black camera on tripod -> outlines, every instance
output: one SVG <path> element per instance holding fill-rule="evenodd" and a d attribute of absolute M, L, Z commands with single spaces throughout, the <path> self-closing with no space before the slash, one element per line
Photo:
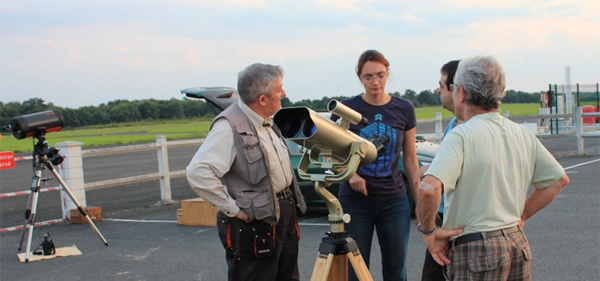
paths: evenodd
<path fill-rule="evenodd" d="M 26 231 L 28 233 L 27 244 L 25 254 L 25 262 L 28 262 L 33 234 L 33 229 L 35 225 L 38 200 L 42 178 L 42 172 L 45 167 L 51 171 L 62 187 L 62 191 L 66 192 L 72 201 L 76 206 L 80 214 L 85 217 L 87 221 L 107 247 L 108 243 L 96 227 L 89 216 L 83 208 L 55 168 L 54 166 L 62 163 L 64 158 L 59 149 L 49 146 L 46 139 L 45 134 L 62 130 L 63 126 L 63 121 L 60 112 L 55 110 L 48 110 L 41 112 L 13 117 L 10 126 L 6 126 L 1 130 L 6 131 L 10 130 L 15 138 L 20 139 L 32 137 L 38 140 L 34 147 L 33 157 L 34 167 L 34 174 L 32 181 L 30 196 L 25 214 L 25 222 L 22 229 L 21 241 L 18 250 L 21 251 L 21 247 L 25 238 Z M 44 238 L 39 250 L 33 254 L 51 255 L 56 253 L 54 243 L 48 232 Z"/>
<path fill-rule="evenodd" d="M 10 131 L 16 139 L 24 139 L 30 137 L 38 138 L 39 143 L 35 148 L 37 153 L 45 155 L 54 165 L 62 164 L 64 157 L 59 150 L 53 147 L 49 147 L 44 137 L 46 133 L 61 131 L 63 129 L 64 123 L 60 112 L 56 110 L 48 110 L 40 112 L 13 117 L 9 126 L 5 126 L 3 130 Z"/>

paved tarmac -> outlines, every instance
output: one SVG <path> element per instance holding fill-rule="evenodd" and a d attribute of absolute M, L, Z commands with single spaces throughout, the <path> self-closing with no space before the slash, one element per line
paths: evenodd
<path fill-rule="evenodd" d="M 98 205 L 103 207 L 104 220 L 95 224 L 110 244 L 106 247 L 89 225 L 62 223 L 34 228 L 32 247 L 38 246 L 45 232 L 50 232 L 58 248 L 75 245 L 83 255 L 23 263 L 16 257 L 22 231 L 12 231 L 0 234 L 0 280 L 226 280 L 226 266 L 223 252 L 214 227 L 197 227 L 181 226 L 176 223 L 176 212 L 180 204 L 156 205 L 158 194 L 151 194 L 144 198 L 136 198 L 135 206 L 119 202 L 126 196 L 124 191 L 114 194 L 116 189 L 108 188 L 87 193 L 89 206 Z M 571 183 L 551 205 L 527 222 L 525 229 L 533 249 L 533 280 L 600 280 L 600 221 L 597 217 L 600 213 L 600 138 L 586 139 L 586 156 L 577 156 L 574 136 L 539 137 L 567 170 Z M 302 235 L 299 262 L 302 281 L 310 279 L 319 243 L 329 227 L 326 222 L 327 211 L 323 206 L 315 205 L 299 220 Z M 409 280 L 419 280 L 425 247 L 419 234 L 412 228 L 409 249 Z M 184 179 L 175 179 L 173 183 L 174 200 L 194 197 Z M 381 280 L 381 274 L 379 250 L 375 241 L 372 256 L 370 272 L 375 280 Z M 156 191 L 159 183 L 147 182 L 118 188 L 124 190 L 140 188 Z M 4 215 L 15 213 L 2 207 L 0 221 L 15 220 Z"/>

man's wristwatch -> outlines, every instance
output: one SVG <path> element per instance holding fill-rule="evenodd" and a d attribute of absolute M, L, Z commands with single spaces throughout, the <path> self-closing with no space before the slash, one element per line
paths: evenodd
<path fill-rule="evenodd" d="M 423 234 L 424 235 L 430 235 L 434 232 L 437 227 L 438 226 L 434 224 L 434 226 L 431 230 L 427 231 L 425 230 L 421 227 L 421 223 L 418 223 L 417 226 L 417 230 Z"/>

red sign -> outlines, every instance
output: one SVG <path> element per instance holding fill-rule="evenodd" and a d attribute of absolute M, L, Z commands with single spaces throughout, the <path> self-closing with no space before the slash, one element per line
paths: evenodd
<path fill-rule="evenodd" d="M 7 152 L 0 152 L 0 169 L 11 169 L 15 167 L 15 163 L 14 152 L 10 151 L 5 151 Z"/>

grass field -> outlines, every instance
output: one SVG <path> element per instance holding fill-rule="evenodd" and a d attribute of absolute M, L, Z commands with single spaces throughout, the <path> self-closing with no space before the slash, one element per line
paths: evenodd
<path fill-rule="evenodd" d="M 92 127 L 80 128 L 76 130 L 65 130 L 48 134 L 46 137 L 50 146 L 54 146 L 54 144 L 66 141 L 77 141 L 82 142 L 84 147 L 131 144 L 140 143 L 148 143 L 156 141 L 156 135 L 160 133 L 166 134 L 168 140 L 189 139 L 205 137 L 210 125 L 211 120 L 205 119 L 191 119 L 187 120 L 149 121 L 133 123 L 127 123 L 113 124 L 101 127 Z M 18 140 L 14 138 L 11 134 L 2 134 L 0 137 L 0 151 L 12 151 L 16 153 L 25 152 L 31 152 L 33 149 L 33 138 Z M 528 104 L 503 104 L 501 108 L 501 113 L 508 109 L 510 116 L 525 115 L 531 115 L 538 114 L 539 104 L 532 103 Z M 430 119 L 434 118 L 436 112 L 441 112 L 444 119 L 452 116 L 452 114 L 441 107 L 432 107 L 416 108 L 417 119 Z"/>
<path fill-rule="evenodd" d="M 132 123 L 114 124 L 107 127 L 90 127 L 73 130 L 65 130 L 48 134 L 46 136 L 49 145 L 52 146 L 56 143 L 67 141 L 78 141 L 84 143 L 83 147 L 144 143 L 156 142 L 156 135 L 161 133 L 166 134 L 168 140 L 189 139 L 205 137 L 210 125 L 211 120 L 203 119 L 192 119 L 190 120 L 176 120 Z M 12 151 L 16 153 L 33 151 L 33 138 L 24 139 L 18 140 L 10 134 L 2 134 L 0 140 L 0 151 Z"/>
<path fill-rule="evenodd" d="M 510 116 L 530 115 L 534 115 L 539 113 L 540 105 L 535 103 L 523 103 L 519 104 L 502 104 L 500 110 L 502 113 L 507 110 L 508 110 Z M 428 107 L 416 108 L 417 119 L 430 119 L 435 118 L 435 114 L 438 112 L 441 112 L 443 118 L 448 118 L 453 117 L 453 114 L 440 106 L 438 107 Z"/>

